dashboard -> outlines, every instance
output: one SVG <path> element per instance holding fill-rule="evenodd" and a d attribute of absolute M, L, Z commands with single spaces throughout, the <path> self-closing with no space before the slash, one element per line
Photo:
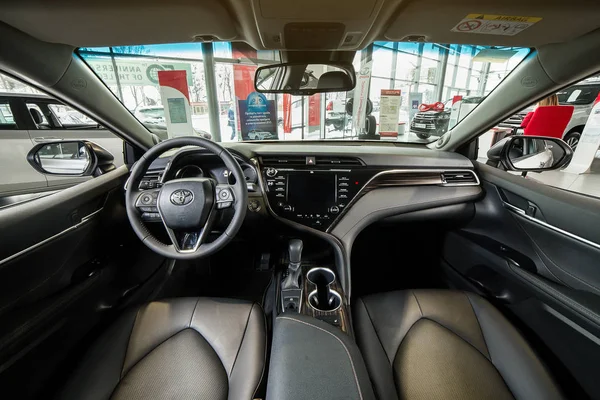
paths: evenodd
<path fill-rule="evenodd" d="M 433 205 L 469 201 L 481 194 L 480 183 L 470 160 L 460 155 L 421 148 L 378 145 L 333 145 L 296 143 L 292 145 L 276 143 L 269 144 L 237 143 L 227 145 L 242 168 L 248 187 L 250 214 L 276 218 L 286 223 L 342 237 L 377 215 L 381 217 L 397 212 L 429 208 Z M 152 164 L 141 184 L 148 188 L 160 187 L 161 183 L 172 179 L 200 177 L 209 177 L 221 184 L 233 184 L 235 178 L 217 156 L 198 148 L 184 148 L 167 157 L 161 157 Z"/>

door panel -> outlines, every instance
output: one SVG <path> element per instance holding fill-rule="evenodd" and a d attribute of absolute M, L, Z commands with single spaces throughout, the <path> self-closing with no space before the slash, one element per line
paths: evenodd
<path fill-rule="evenodd" d="M 476 204 L 474 219 L 461 229 L 449 233 L 445 239 L 442 264 L 449 281 L 456 286 L 479 292 L 492 300 L 512 317 L 534 347 L 540 353 L 565 389 L 569 398 L 600 398 L 600 387 L 597 383 L 597 366 L 600 361 L 600 200 L 590 197 L 547 186 L 479 163 L 477 167 L 486 196 Z"/>
<path fill-rule="evenodd" d="M 19 398 L 51 398 L 52 389 L 58 389 L 72 365 L 67 358 L 78 358 L 73 350 L 99 321 L 130 302 L 146 301 L 148 295 L 160 281 L 165 266 L 164 259 L 149 251 L 138 239 L 131 229 L 125 213 L 123 187 L 129 172 L 127 167 L 123 166 L 86 182 L 50 195 L 0 209 L 0 328 L 0 385 L 10 393 L 19 393 Z"/>

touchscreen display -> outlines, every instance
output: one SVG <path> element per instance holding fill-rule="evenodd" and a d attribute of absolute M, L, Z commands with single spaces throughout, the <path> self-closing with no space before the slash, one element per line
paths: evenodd
<path fill-rule="evenodd" d="M 335 203 L 335 181 L 336 175 L 332 173 L 315 173 L 313 174 L 303 173 L 293 174 L 288 175 L 288 203 L 294 206 L 296 211 L 305 212 L 326 212 L 328 208 Z"/>

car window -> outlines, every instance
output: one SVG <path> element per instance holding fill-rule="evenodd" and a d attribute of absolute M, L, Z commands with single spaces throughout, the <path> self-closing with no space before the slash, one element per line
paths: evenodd
<path fill-rule="evenodd" d="M 262 140 L 321 140 L 325 139 L 366 140 L 384 139 L 405 142 L 430 143 L 457 124 L 481 102 L 530 52 L 528 48 L 406 42 L 376 42 L 354 55 L 353 66 L 365 90 L 318 94 L 303 97 L 286 94 L 258 94 L 254 88 L 254 75 L 258 67 L 280 62 L 281 55 L 275 51 L 258 51 L 243 43 L 212 43 L 214 58 L 205 59 L 201 43 L 183 43 L 78 49 L 78 53 L 121 102 L 150 130 L 159 125 L 164 127 L 168 137 L 179 136 L 205 130 L 216 141 Z M 180 76 L 181 89 L 188 93 L 182 97 L 189 101 L 189 116 L 177 123 L 170 120 L 168 90 L 161 89 L 160 76 Z M 207 67 L 215 73 L 214 90 L 208 90 L 209 81 L 203 76 Z M 257 96 L 265 109 L 248 107 Z M 354 112 L 354 104 L 365 105 L 363 112 Z M 427 110 L 427 115 L 416 116 L 422 104 Z M 328 72 L 328 66 L 319 67 L 315 74 Z M 215 104 L 215 99 L 219 110 L 211 110 L 208 104 Z M 439 103 L 445 107 L 426 108 Z M 219 132 L 210 132 L 215 126 L 219 126 Z"/>
<path fill-rule="evenodd" d="M 39 104 L 27 102 L 26 105 L 35 123 L 39 127 L 43 127 L 50 128 L 51 126 L 48 121 L 47 117 L 40 106 Z M 37 119 L 40 118 L 40 120 Z"/>
<path fill-rule="evenodd" d="M 596 100 L 600 91 L 600 84 L 593 86 L 574 86 L 558 92 L 557 94 L 560 104 L 571 105 L 585 105 L 590 104 Z"/>
<path fill-rule="evenodd" d="M 15 122 L 13 114 L 8 100 L 0 100 L 0 129 L 18 129 L 16 122 Z"/>
<path fill-rule="evenodd" d="M 487 154 L 490 148 L 507 136 L 532 134 L 536 136 L 544 136 L 559 137 L 567 143 L 573 150 L 573 158 L 570 165 L 563 169 L 540 172 L 529 172 L 526 178 L 555 187 L 595 197 L 600 197 L 600 155 L 599 149 L 600 141 L 600 94 L 600 74 L 577 83 L 557 92 L 556 97 L 560 106 L 572 111 L 570 118 L 553 135 L 549 135 L 545 132 L 533 132 L 527 131 L 526 115 L 531 112 L 530 117 L 534 117 L 539 106 L 535 103 L 518 113 L 503 121 L 489 131 L 480 136 L 478 162 L 493 164 L 488 159 Z M 537 147 L 531 151 L 541 151 Z M 535 146 L 540 143 L 532 142 Z M 557 122 L 549 125 L 554 126 Z"/>
<path fill-rule="evenodd" d="M 66 105 L 60 104 L 49 104 L 48 107 L 53 114 L 57 119 L 63 128 L 95 127 L 99 127 L 99 124 L 95 121 L 82 113 Z"/>

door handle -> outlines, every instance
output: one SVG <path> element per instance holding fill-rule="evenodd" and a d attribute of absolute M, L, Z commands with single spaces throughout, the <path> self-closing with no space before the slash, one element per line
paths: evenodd
<path fill-rule="evenodd" d="M 49 141 L 62 140 L 62 138 L 53 136 L 48 136 L 44 137 L 37 137 L 33 138 L 34 141 L 40 143 L 46 142 Z"/>

